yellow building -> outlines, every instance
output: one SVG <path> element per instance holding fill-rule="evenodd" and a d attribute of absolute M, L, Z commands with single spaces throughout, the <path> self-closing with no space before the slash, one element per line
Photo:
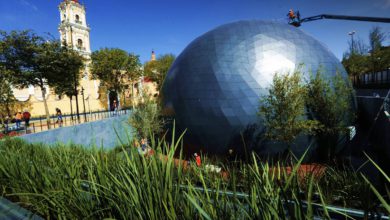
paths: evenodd
<path fill-rule="evenodd" d="M 83 97 L 80 90 L 84 90 L 84 100 L 86 112 L 105 109 L 104 108 L 99 100 L 99 81 L 95 80 L 90 80 L 90 71 L 89 66 L 91 62 L 90 35 L 90 29 L 87 24 L 85 7 L 76 0 L 65 0 L 60 3 L 59 8 L 61 21 L 58 29 L 60 33 L 60 40 L 70 46 L 86 58 L 85 67 L 82 71 L 82 78 L 80 84 L 78 99 L 80 113 L 84 111 L 83 104 Z M 30 87 L 22 90 L 14 90 L 14 94 L 17 100 L 24 102 L 28 102 L 31 104 L 30 111 L 33 115 L 44 115 L 45 113 L 41 90 L 30 85 Z M 71 113 L 71 100 L 67 97 L 59 97 L 48 87 L 47 101 L 50 113 L 54 114 L 57 107 L 61 109 L 63 113 Z M 76 101 L 74 96 L 72 102 L 72 108 L 73 112 L 76 112 Z"/>
<path fill-rule="evenodd" d="M 64 0 L 59 4 L 60 19 L 60 23 L 58 28 L 61 42 L 64 42 L 85 57 L 85 66 L 81 73 L 82 77 L 79 88 L 78 103 L 80 113 L 84 113 L 84 103 L 86 112 L 109 109 L 114 99 L 118 101 L 120 109 L 126 98 L 127 106 L 130 99 L 132 103 L 139 103 L 138 97 L 141 95 L 141 90 L 147 90 L 149 94 L 156 96 L 158 92 L 156 90 L 156 84 L 142 77 L 134 82 L 129 82 L 130 88 L 117 96 L 112 93 L 110 94 L 103 88 L 98 89 L 100 84 L 98 80 L 91 80 L 90 64 L 91 64 L 90 28 L 87 24 L 85 5 L 80 4 L 78 0 Z M 41 115 L 45 115 L 45 109 L 40 88 L 35 88 L 32 86 L 23 90 L 14 89 L 14 96 L 19 101 L 30 104 L 29 110 L 33 116 Z M 74 96 L 71 101 L 67 96 L 60 97 L 54 93 L 54 91 L 47 87 L 48 94 L 46 98 L 50 114 L 55 114 L 55 108 L 60 108 L 63 114 L 67 114 L 71 112 L 76 113 L 76 99 Z M 153 51 L 151 60 L 155 60 L 155 55 Z M 80 94 L 83 89 L 84 95 Z M 23 111 L 23 109 L 18 110 Z"/>

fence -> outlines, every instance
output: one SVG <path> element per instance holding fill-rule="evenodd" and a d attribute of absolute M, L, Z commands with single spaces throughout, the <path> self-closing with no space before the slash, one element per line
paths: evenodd
<path fill-rule="evenodd" d="M 1 134 L 7 134 L 11 136 L 18 136 L 26 134 L 41 132 L 46 130 L 53 129 L 60 127 L 69 126 L 73 126 L 79 124 L 103 119 L 128 114 L 132 111 L 128 109 L 124 109 L 116 111 L 99 111 L 84 113 L 79 114 L 79 117 L 75 114 L 62 115 L 62 123 L 59 122 L 56 115 L 51 115 L 49 122 L 46 120 L 46 116 L 32 117 L 29 123 L 29 126 L 25 126 L 25 122 L 22 122 L 22 126 L 18 128 L 16 127 L 16 123 L 7 124 L 0 134 L 0 138 L 5 135 Z"/>
<path fill-rule="evenodd" d="M 363 74 L 358 76 L 353 76 L 352 78 L 353 86 L 356 88 L 373 88 L 377 89 L 384 88 L 390 88 L 390 69 L 386 69 L 388 70 L 380 71 L 381 72 Z"/>

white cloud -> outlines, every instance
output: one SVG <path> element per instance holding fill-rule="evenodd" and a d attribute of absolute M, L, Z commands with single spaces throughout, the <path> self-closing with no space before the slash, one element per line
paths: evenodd
<path fill-rule="evenodd" d="M 24 6 L 30 8 L 35 11 L 38 11 L 38 7 L 32 3 L 27 0 L 19 0 L 20 3 Z"/>

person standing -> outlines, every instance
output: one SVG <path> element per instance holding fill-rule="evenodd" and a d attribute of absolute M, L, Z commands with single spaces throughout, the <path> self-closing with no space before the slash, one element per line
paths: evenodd
<path fill-rule="evenodd" d="M 10 120 L 11 117 L 7 114 L 7 116 L 5 118 L 5 134 L 7 134 L 8 133 Z"/>
<path fill-rule="evenodd" d="M 200 167 L 201 165 L 201 159 L 200 155 L 199 155 L 196 153 L 194 153 L 195 161 L 197 166 Z"/>
<path fill-rule="evenodd" d="M 114 115 L 117 115 L 118 105 L 116 100 L 114 100 L 113 103 L 113 107 Z"/>
<path fill-rule="evenodd" d="M 58 108 L 56 108 L 57 121 L 55 122 L 59 124 L 59 127 L 62 127 L 63 120 L 62 117 L 62 113 L 60 109 Z"/>
<path fill-rule="evenodd" d="M 25 126 L 26 128 L 29 127 L 29 123 L 31 116 L 31 115 L 26 109 L 23 113 L 23 119 L 25 122 Z"/>
<path fill-rule="evenodd" d="M 142 151 L 145 151 L 146 150 L 148 146 L 147 139 L 146 138 L 142 138 L 141 141 L 141 147 Z"/>
<path fill-rule="evenodd" d="M 16 128 L 19 129 L 21 125 L 21 122 L 23 117 L 21 112 L 17 112 L 15 115 Z"/>
<path fill-rule="evenodd" d="M 291 21 L 295 19 L 296 16 L 295 15 L 293 10 L 291 9 L 290 8 L 288 15 L 288 16 Z"/>

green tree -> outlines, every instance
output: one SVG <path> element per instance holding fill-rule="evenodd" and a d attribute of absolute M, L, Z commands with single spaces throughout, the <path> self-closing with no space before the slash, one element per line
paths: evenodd
<path fill-rule="evenodd" d="M 84 59 L 79 53 L 69 48 L 66 44 L 62 46 L 61 51 L 58 55 L 57 62 L 59 63 L 57 71 L 59 73 L 52 78 L 49 82 L 50 87 L 54 90 L 57 95 L 61 96 L 66 95 L 71 101 L 73 96 L 78 96 L 78 88 L 80 84 L 81 74 L 81 70 L 84 66 Z M 70 106 L 72 110 L 72 105 L 70 102 Z"/>
<path fill-rule="evenodd" d="M 11 79 L 12 75 L 6 70 L 5 65 L 5 61 L 4 52 L 5 46 L 6 46 L 4 41 L 0 41 L 0 117 L 1 123 L 4 127 L 4 121 L 5 117 L 11 115 L 11 106 L 16 100 L 13 94 L 11 82 Z M 1 32 L 2 36 L 5 32 Z"/>
<path fill-rule="evenodd" d="M 369 46 L 366 46 L 363 41 L 359 39 L 349 42 L 349 47 L 348 51 L 344 53 L 342 63 L 350 76 L 355 76 L 367 73 L 374 72 L 378 72 L 386 69 L 390 67 L 390 47 L 383 47 L 383 43 L 387 38 L 385 33 L 378 27 L 373 27 L 369 34 Z"/>
<path fill-rule="evenodd" d="M 357 54 L 353 54 L 348 57 L 345 56 L 342 61 L 342 63 L 345 68 L 347 72 L 350 76 L 357 76 L 362 74 L 367 73 L 371 70 L 369 66 L 369 57 L 368 57 L 364 55 Z"/>
<path fill-rule="evenodd" d="M 354 116 L 353 111 L 353 89 L 348 79 L 344 79 L 338 72 L 332 79 L 325 79 L 322 75 L 320 69 L 316 74 L 311 76 L 309 81 L 306 86 L 307 90 L 306 102 L 307 108 L 312 118 L 319 122 L 319 126 L 316 131 L 316 135 L 318 140 L 320 155 L 324 157 L 322 159 L 330 161 L 334 156 L 336 147 L 340 137 L 345 136 L 347 130 L 347 126 L 351 124 Z"/>
<path fill-rule="evenodd" d="M 1 39 L 3 49 L 2 53 L 4 66 L 6 70 L 12 74 L 12 84 L 19 88 L 25 88 L 31 85 L 41 89 L 48 125 L 50 129 L 50 116 L 46 98 L 48 85 L 54 85 L 58 83 L 58 77 L 64 77 L 67 75 L 66 70 L 69 66 L 68 63 L 69 61 L 60 42 L 51 38 L 45 38 L 37 35 L 30 31 L 12 31 L 9 33 L 2 32 Z"/>
<path fill-rule="evenodd" d="M 4 41 L 0 41 L 0 123 L 4 129 L 4 123 L 7 116 L 12 116 L 12 114 L 25 108 L 29 106 L 29 102 L 18 102 L 14 96 L 12 88 L 12 78 L 13 76 L 10 71 L 7 70 L 6 67 L 5 51 L 6 45 Z M 2 37 L 6 32 L 1 32 Z"/>
<path fill-rule="evenodd" d="M 47 92 L 46 89 L 47 81 L 53 74 L 50 62 L 54 60 L 49 61 L 48 58 L 52 56 L 51 49 L 54 49 L 51 44 L 41 37 L 29 31 L 23 31 L 21 32 L 13 31 L 8 34 L 3 32 L 2 39 L 4 46 L 4 50 L 5 66 L 7 70 L 12 71 L 14 84 L 21 88 L 25 88 L 31 85 L 39 87 L 41 89 L 48 123 L 49 125 L 49 111 L 47 105 L 46 96 Z"/>
<path fill-rule="evenodd" d="M 366 73 L 370 71 L 369 64 L 369 59 L 367 55 L 368 51 L 368 48 L 366 44 L 359 38 L 356 40 L 352 40 L 348 42 L 349 46 L 349 50 L 343 54 L 342 64 L 343 64 L 346 70 L 350 76 L 357 76 Z"/>
<path fill-rule="evenodd" d="M 16 100 L 13 94 L 12 88 L 10 82 L 4 69 L 0 67 L 1 68 L 0 79 L 0 119 L 2 127 L 4 128 L 4 120 L 6 117 L 11 115 L 11 110 L 14 103 L 16 103 Z"/>
<path fill-rule="evenodd" d="M 144 66 L 144 70 L 145 76 L 149 77 L 150 78 L 155 82 L 157 83 L 158 89 L 159 90 L 160 90 L 162 86 L 166 76 L 176 57 L 172 54 L 165 54 L 160 56 L 156 59 L 157 60 L 147 62 Z"/>
<path fill-rule="evenodd" d="M 100 80 L 102 86 L 103 86 L 109 91 L 115 92 L 116 94 L 120 94 L 131 85 L 133 81 L 139 78 L 142 74 L 140 61 L 138 55 L 130 54 L 123 50 L 116 48 L 104 48 L 99 50 L 92 53 L 92 66 L 91 71 L 93 79 L 97 79 Z"/>
<path fill-rule="evenodd" d="M 372 51 L 379 50 L 380 50 L 383 45 L 384 40 L 385 42 L 386 37 L 385 33 L 382 31 L 380 27 L 376 26 L 370 30 L 369 37 L 370 48 Z"/>
<path fill-rule="evenodd" d="M 386 39 L 386 35 L 385 34 L 381 29 L 381 28 L 376 26 L 372 28 L 369 34 L 370 52 L 370 66 L 372 70 L 369 72 L 378 72 L 384 70 L 390 65 L 390 61 L 389 56 L 390 50 L 383 47 L 383 43 Z"/>
<path fill-rule="evenodd" d="M 318 124 L 316 121 L 307 119 L 306 117 L 305 104 L 305 99 L 306 89 L 301 80 L 301 76 L 299 70 L 297 70 L 292 74 L 281 75 L 275 74 L 273 78 L 273 83 L 268 91 L 268 95 L 262 96 L 260 103 L 260 114 L 263 118 L 266 129 L 265 136 L 270 139 L 287 143 L 289 148 L 298 135 L 304 133 L 312 133 L 317 128 Z"/>
<path fill-rule="evenodd" d="M 381 66 L 382 64 L 382 69 L 380 70 L 385 70 L 390 68 L 390 46 L 386 47 L 382 47 L 381 52 L 382 53 L 380 61 L 382 63 Z"/>

